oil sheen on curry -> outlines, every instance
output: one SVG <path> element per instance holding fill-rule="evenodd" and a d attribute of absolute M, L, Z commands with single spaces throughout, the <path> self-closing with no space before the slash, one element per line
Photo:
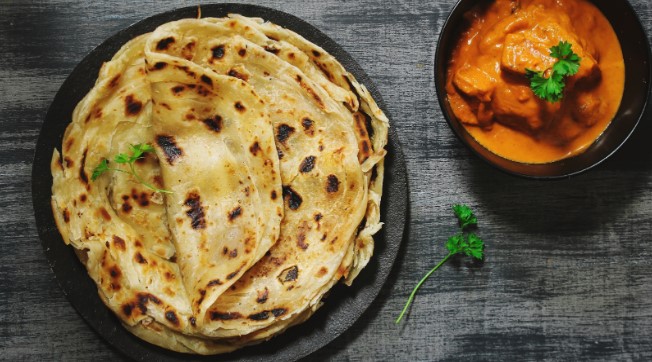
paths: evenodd
<path fill-rule="evenodd" d="M 584 0 L 498 0 L 478 5 L 466 14 L 469 25 L 461 35 L 449 63 L 446 88 L 449 102 L 456 117 L 479 143 L 497 155 L 517 162 L 530 163 L 548 163 L 578 154 L 590 146 L 604 131 L 616 113 L 621 101 L 624 85 L 624 63 L 620 44 L 609 22 L 595 6 Z M 561 41 L 571 42 L 572 49 L 581 59 L 578 73 L 566 79 L 563 99 L 559 102 L 551 103 L 537 97 L 532 91 L 526 75 L 526 69 L 541 71 L 551 68 L 557 59 L 550 56 L 550 48 Z"/>

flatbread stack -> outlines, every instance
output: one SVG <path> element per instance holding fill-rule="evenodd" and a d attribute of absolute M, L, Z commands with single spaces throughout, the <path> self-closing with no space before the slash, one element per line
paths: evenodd
<path fill-rule="evenodd" d="M 99 295 L 130 332 L 154 344 L 183 353 L 212 354 L 223 353 L 264 341 L 309 318 L 319 307 L 325 294 L 341 279 L 349 286 L 373 256 L 373 235 L 381 228 L 380 209 L 388 120 L 367 91 L 333 56 L 295 33 L 261 19 L 232 15 L 225 18 L 186 19 L 168 23 L 127 43 L 101 68 L 96 84 L 76 108 L 63 139 L 61 151 L 54 149 L 51 166 L 53 178 L 52 209 L 64 242 L 72 245 L 98 287 Z M 135 176 L 113 161 L 115 156 L 146 143 L 154 148 L 132 164 Z M 93 178 L 93 170 L 106 159 L 110 170 Z"/>

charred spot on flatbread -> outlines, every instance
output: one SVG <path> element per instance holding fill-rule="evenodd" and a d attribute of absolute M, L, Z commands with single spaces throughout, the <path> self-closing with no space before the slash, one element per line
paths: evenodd
<path fill-rule="evenodd" d="M 157 43 L 156 48 L 158 50 L 167 50 L 171 44 L 173 44 L 175 41 L 174 37 L 170 37 L 172 36 L 162 39 Z"/>
<path fill-rule="evenodd" d="M 269 295 L 269 291 L 267 287 L 265 287 L 264 290 L 260 291 L 260 289 L 257 293 L 256 303 L 263 304 L 268 300 Z"/>
<path fill-rule="evenodd" d="M 278 275 L 278 280 L 282 283 L 292 282 L 296 280 L 298 277 L 299 271 L 298 266 L 295 265 L 285 269 Z"/>
<path fill-rule="evenodd" d="M 133 208 L 129 202 L 127 201 L 126 201 L 122 204 L 121 209 L 124 213 L 129 213 L 132 209 Z"/>
<path fill-rule="evenodd" d="M 88 177 L 85 171 L 85 167 L 87 155 L 87 150 L 86 148 L 83 152 L 80 168 L 79 173 L 80 179 L 83 183 L 88 184 Z"/>
<path fill-rule="evenodd" d="M 289 186 L 283 186 L 282 188 L 285 201 L 286 200 L 288 207 L 292 210 L 297 210 L 301 205 L 303 201 L 302 197 L 294 190 Z"/>
<path fill-rule="evenodd" d="M 242 318 L 242 314 L 235 312 L 226 312 L 214 311 L 210 311 L 210 319 L 213 320 L 232 320 Z"/>
<path fill-rule="evenodd" d="M 274 316 L 275 317 L 279 317 L 287 313 L 287 309 L 283 308 L 274 308 L 276 309 L 272 309 L 271 312 Z"/>
<path fill-rule="evenodd" d="M 240 271 L 240 269 L 239 269 L 235 271 L 231 273 L 229 273 L 226 277 L 226 279 L 229 280 L 233 279 Z"/>
<path fill-rule="evenodd" d="M 313 136 L 314 134 L 314 121 L 313 121 L 309 118 L 306 117 L 301 120 L 301 123 L 305 133 L 310 136 Z"/>
<path fill-rule="evenodd" d="M 228 217 L 229 221 L 232 221 L 242 215 L 242 210 L 241 206 L 238 206 L 230 211 L 229 210 Z"/>
<path fill-rule="evenodd" d="M 277 132 L 276 136 L 277 140 L 281 143 L 285 143 L 290 136 L 295 132 L 294 128 L 286 124 L 282 124 L 277 127 Z"/>
<path fill-rule="evenodd" d="M 165 62 L 156 62 L 151 69 L 152 70 L 161 70 L 165 68 L 168 64 Z"/>
<path fill-rule="evenodd" d="M 249 77 L 245 74 L 241 73 L 234 69 L 230 69 L 227 74 L 232 77 L 234 77 L 240 79 L 244 81 L 248 81 L 249 79 Z"/>
<path fill-rule="evenodd" d="M 200 80 L 206 84 L 210 86 L 214 85 L 213 84 L 212 79 L 206 75 L 201 75 Z"/>
<path fill-rule="evenodd" d="M 329 193 L 334 193 L 338 191 L 340 183 L 339 179 L 334 175 L 332 174 L 328 176 L 327 180 L 326 191 Z"/>
<path fill-rule="evenodd" d="M 172 166 L 176 160 L 183 155 L 183 151 L 177 145 L 173 136 L 167 135 L 158 135 L 156 138 L 156 142 L 163 152 L 166 157 L 167 161 Z"/>
<path fill-rule="evenodd" d="M 165 316 L 166 320 L 167 320 L 174 325 L 179 325 L 179 321 L 175 312 L 173 311 L 167 311 L 165 314 Z"/>
<path fill-rule="evenodd" d="M 120 237 L 116 235 L 114 235 L 113 238 L 113 245 L 118 249 L 123 251 L 126 250 L 126 245 L 125 240 Z"/>
<path fill-rule="evenodd" d="M 268 319 L 270 315 L 269 311 L 262 311 L 262 312 L 249 315 L 248 318 L 255 321 L 259 321 Z"/>
<path fill-rule="evenodd" d="M 199 229 L 206 229 L 206 221 L 205 216 L 204 209 L 202 205 L 200 196 L 197 193 L 193 192 L 187 195 L 184 205 L 188 207 L 186 214 L 190 219 L 192 228 L 196 230 Z"/>
<path fill-rule="evenodd" d="M 138 114 L 143 107 L 143 102 L 142 102 L 135 98 L 133 94 L 131 94 L 126 97 L 125 98 L 125 115 L 130 116 L 134 116 Z"/>
<path fill-rule="evenodd" d="M 222 123 L 223 121 L 221 116 L 219 115 L 214 115 L 213 117 L 207 118 L 203 120 L 203 122 L 209 130 L 216 132 L 220 132 L 222 128 Z"/>
<path fill-rule="evenodd" d="M 316 156 L 309 156 L 305 158 L 304 158 L 299 167 L 299 171 L 302 173 L 306 173 L 311 172 L 315 165 Z"/>
<path fill-rule="evenodd" d="M 249 149 L 251 153 L 255 156 L 257 155 L 260 150 L 260 145 L 258 141 L 256 141 L 251 145 Z"/>
<path fill-rule="evenodd" d="M 301 75 L 297 74 L 295 77 L 296 82 L 297 81 L 301 88 L 302 88 L 308 93 L 321 109 L 325 109 L 325 107 L 324 103 L 322 99 L 317 93 L 315 89 L 310 85 L 306 83 Z"/>
<path fill-rule="evenodd" d="M 134 256 L 135 261 L 140 264 L 148 264 L 147 260 L 145 258 L 140 252 L 136 252 L 136 253 Z"/>
<path fill-rule="evenodd" d="M 224 45 L 217 45 L 219 46 L 214 46 L 211 50 L 212 58 L 215 59 L 221 59 L 224 57 L 225 53 L 225 49 Z"/>
<path fill-rule="evenodd" d="M 218 279 L 213 279 L 215 280 L 211 280 L 207 285 L 207 287 L 211 287 L 219 285 L 223 285 L 223 283 L 222 281 Z"/>
<path fill-rule="evenodd" d="M 271 45 L 268 45 L 264 46 L 265 51 L 266 51 L 273 54 L 278 55 L 280 51 L 280 49 L 275 46 Z"/>

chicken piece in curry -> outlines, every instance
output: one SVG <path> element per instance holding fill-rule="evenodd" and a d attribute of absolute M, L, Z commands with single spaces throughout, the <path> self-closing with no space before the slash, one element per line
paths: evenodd
<path fill-rule="evenodd" d="M 495 154 L 514 161 L 528 163 L 548 163 L 578 154 L 590 146 L 604 131 L 618 110 L 624 87 L 624 61 L 619 41 L 609 22 L 594 5 L 584 0 L 497 0 L 479 4 L 465 15 L 469 27 L 461 34 L 448 66 L 446 90 L 453 113 L 477 141 Z M 548 102 L 533 94 L 525 69 L 547 73 L 558 60 L 550 55 L 550 49 L 562 41 L 570 43 L 573 52 L 581 58 L 578 73 L 565 79 L 563 98 L 558 102 Z"/>

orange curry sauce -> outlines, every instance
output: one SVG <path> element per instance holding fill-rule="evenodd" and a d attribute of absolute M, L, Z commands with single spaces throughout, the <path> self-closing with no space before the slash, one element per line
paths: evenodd
<path fill-rule="evenodd" d="M 620 44 L 609 22 L 595 6 L 583 0 L 496 0 L 478 5 L 465 15 L 470 25 L 461 35 L 448 66 L 446 90 L 449 102 L 456 117 L 477 141 L 495 154 L 514 161 L 526 163 L 547 163 L 575 155 L 590 146 L 604 131 L 617 111 L 623 94 L 625 69 Z M 541 71 L 551 68 L 557 59 L 550 57 L 550 48 L 563 40 L 572 44 L 572 50 L 581 57 L 580 69 L 576 75 L 567 78 L 562 102 L 550 103 L 535 96 L 525 75 L 525 68 Z"/>

